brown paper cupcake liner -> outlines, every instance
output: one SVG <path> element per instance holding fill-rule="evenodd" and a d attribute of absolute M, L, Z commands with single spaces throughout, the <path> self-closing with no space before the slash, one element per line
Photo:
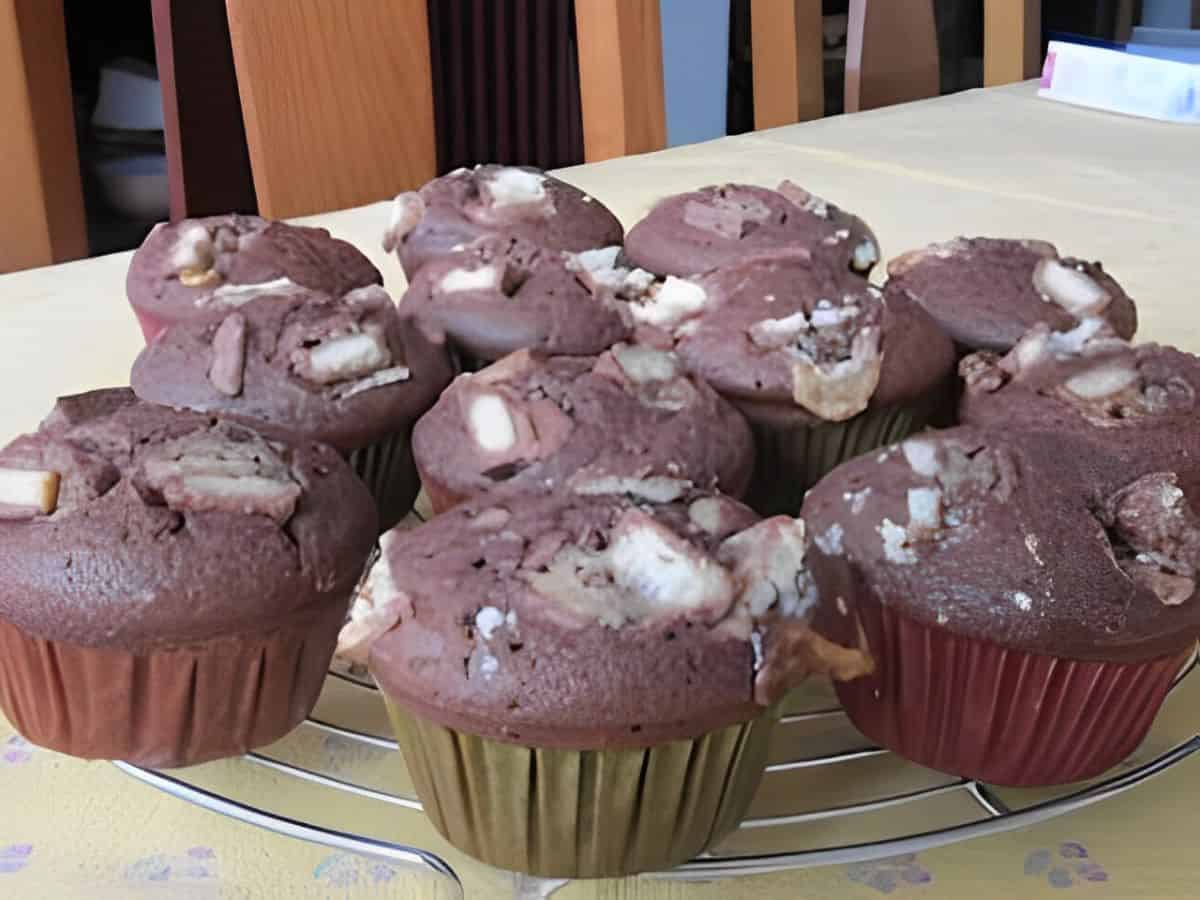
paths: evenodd
<path fill-rule="evenodd" d="M 858 597 L 848 621 L 858 615 L 877 664 L 875 674 L 835 686 L 839 697 L 853 724 L 874 742 L 928 768 L 1000 785 L 1017 787 L 1062 784 L 1098 776 L 1127 757 L 1142 742 L 1177 673 L 1191 654 L 1190 648 L 1178 654 L 1133 664 L 1080 661 L 1014 650 L 918 622 L 870 598 Z"/>
<path fill-rule="evenodd" d="M 0 619 L 0 707 L 13 726 L 32 743 L 85 759 L 116 759 L 154 768 L 174 768 L 236 755 L 280 739 L 306 718 L 320 693 L 345 611 L 345 604 L 331 604 L 326 610 L 307 612 L 268 634 L 220 637 L 184 646 L 138 654 L 126 651 L 86 647 L 35 637 Z"/>
<path fill-rule="evenodd" d="M 582 750 L 526 747 L 466 734 L 413 715 L 388 700 L 388 709 L 412 780 L 425 811 L 438 831 L 460 850 L 492 866 L 548 878 L 587 878 L 614 877 L 674 867 L 697 855 L 735 829 L 745 813 L 765 769 L 769 737 L 779 713 L 777 707 L 756 720 L 710 733 L 694 739 L 632 749 Z"/>
<path fill-rule="evenodd" d="M 903 439 L 927 426 L 936 403 L 928 402 L 919 405 L 870 409 L 844 422 L 828 422 L 813 426 L 778 427 L 751 421 L 756 453 L 753 478 L 744 501 L 761 515 L 798 515 L 805 492 L 830 471 L 842 462 Z"/>
<path fill-rule="evenodd" d="M 367 446 L 353 451 L 349 456 L 349 462 L 355 473 L 365 484 L 375 500 L 378 509 L 380 533 L 390 530 L 409 514 L 420 490 L 421 484 L 411 450 L 411 427 L 395 432 Z"/>

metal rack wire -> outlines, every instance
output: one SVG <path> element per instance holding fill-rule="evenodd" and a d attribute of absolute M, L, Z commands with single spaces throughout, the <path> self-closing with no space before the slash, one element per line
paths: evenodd
<path fill-rule="evenodd" d="M 861 862 L 921 851 L 975 837 L 1026 827 L 1099 802 L 1134 788 L 1200 750 L 1194 709 L 1200 678 L 1190 676 L 1198 666 L 1195 656 L 1181 672 L 1154 729 L 1138 751 L 1115 770 L 1092 782 L 1050 790 L 1008 790 L 925 770 L 870 744 L 850 726 L 827 685 L 818 684 L 794 701 L 778 727 L 763 787 L 738 831 L 712 851 L 676 869 L 652 877 L 707 880 L 822 865 Z M 167 773 L 116 763 L 124 772 L 171 795 L 232 818 L 283 835 L 366 856 L 441 879 L 461 896 L 460 876 L 444 858 L 416 845 L 431 835 L 384 719 L 376 689 L 370 682 L 332 671 L 313 717 L 278 744 L 234 761 Z M 330 742 L 358 757 L 352 772 L 310 760 L 312 746 Z M 320 808 L 321 816 L 288 815 L 283 798 L 298 791 L 307 791 L 309 809 Z M 398 828 L 405 841 L 391 838 Z"/>

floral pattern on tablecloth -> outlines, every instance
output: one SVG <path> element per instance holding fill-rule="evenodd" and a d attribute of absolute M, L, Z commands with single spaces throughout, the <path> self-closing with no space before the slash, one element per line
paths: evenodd
<path fill-rule="evenodd" d="M 0 876 L 14 874 L 26 868 L 29 863 L 33 853 L 33 846 L 29 844 L 12 844 L 5 846 L 0 846 Z"/>
<path fill-rule="evenodd" d="M 1054 849 L 1040 848 L 1029 853 L 1024 860 L 1024 875 L 1043 879 L 1052 887 L 1062 889 L 1110 881 L 1109 875 L 1102 865 L 1093 859 L 1084 844 L 1073 841 L 1060 842 Z"/>
<path fill-rule="evenodd" d="M 216 852 L 206 847 L 193 847 L 180 854 L 157 853 L 140 858 L 125 868 L 123 875 L 125 881 L 136 883 L 170 883 L 174 885 L 214 883 L 218 876 Z"/>
<path fill-rule="evenodd" d="M 918 888 L 931 884 L 934 876 L 917 859 L 916 855 L 911 853 L 874 861 L 849 865 L 846 869 L 847 877 L 852 881 L 870 888 L 882 894 L 889 895 L 900 889 L 909 888 Z"/>
<path fill-rule="evenodd" d="M 35 750 L 34 746 L 18 735 L 13 735 L 0 744 L 0 768 L 27 764 L 32 761 Z"/>
<path fill-rule="evenodd" d="M 325 857 L 313 870 L 313 879 L 330 887 L 343 888 L 373 888 L 389 883 L 403 872 L 401 868 L 385 862 L 349 853 L 338 852 Z"/>

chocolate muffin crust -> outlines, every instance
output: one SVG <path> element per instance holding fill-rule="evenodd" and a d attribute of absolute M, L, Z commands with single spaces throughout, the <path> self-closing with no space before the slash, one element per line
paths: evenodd
<path fill-rule="evenodd" d="M 966 383 L 959 416 L 964 424 L 1049 432 L 1096 449 L 1080 451 L 1091 455 L 1091 466 L 1105 468 L 1100 477 L 1115 488 L 1131 477 L 1163 469 L 1174 470 L 1186 484 L 1200 484 L 1200 420 L 1196 398 L 1200 395 L 1200 359 L 1173 348 L 1154 344 L 1134 346 L 1114 336 L 1102 320 L 1093 319 L 1066 335 L 1054 332 L 1043 324 L 1034 328 L 1004 357 L 984 351 L 962 359 L 959 369 Z"/>
<path fill-rule="evenodd" d="M 399 622 L 374 642 L 369 655 L 372 673 L 388 695 L 427 718 L 468 733 L 526 745 L 592 749 L 653 744 L 687 738 L 755 717 L 810 671 L 834 669 L 845 677 L 870 667 L 863 653 L 817 640 L 804 624 L 814 600 L 803 564 L 803 523 L 782 516 L 755 524 L 754 514 L 734 501 L 713 494 L 689 493 L 665 504 L 629 495 L 576 492 L 534 499 L 495 492 L 477 497 L 395 539 L 388 552 Z"/>
<path fill-rule="evenodd" d="M 638 335 L 647 342 L 672 347 L 688 369 L 706 380 L 755 422 L 808 424 L 846 420 L 866 409 L 891 406 L 919 399 L 951 375 L 954 360 L 952 346 L 924 311 L 903 298 L 885 301 L 880 292 L 863 279 L 832 269 L 799 249 L 750 257 L 695 279 L 668 279 L 658 291 L 631 305 L 631 314 L 642 324 Z"/>
<path fill-rule="evenodd" d="M 589 276 L 589 266 L 595 266 L 596 253 L 574 254 L 545 249 L 525 240 L 492 235 L 426 265 L 413 280 L 401 303 L 402 314 L 418 318 L 431 330 L 443 332 L 449 344 L 477 360 L 492 361 L 524 347 L 550 354 L 590 355 L 598 353 L 631 334 L 626 314 L 614 288 Z M 598 254 L 604 260 L 616 255 L 616 248 Z"/>
<path fill-rule="evenodd" d="M 903 254 L 888 263 L 887 297 L 903 294 L 923 306 L 964 351 L 983 350 L 1006 352 L 1030 329 L 1042 322 L 1055 332 L 1070 332 L 1088 319 L 1099 318 L 1119 337 L 1131 339 L 1138 325 L 1135 304 L 1099 263 L 1060 257 L 1054 245 L 1042 241 L 983 238 L 960 238 Z"/>
<path fill-rule="evenodd" d="M 922 623 L 1017 650 L 1081 660 L 1137 662 L 1180 653 L 1200 636 L 1200 597 L 1195 596 L 1195 572 L 1200 560 L 1200 493 L 1185 493 L 1174 471 L 1132 476 L 1118 489 L 1096 480 L 1074 445 L 1047 434 L 1009 434 L 968 427 L 916 436 L 881 453 L 845 463 L 811 490 L 801 511 L 814 541 L 810 567 L 823 599 L 818 625 L 837 615 L 853 615 L 854 598 L 867 590 L 888 606 Z"/>
<path fill-rule="evenodd" d="M 426 183 L 419 191 L 400 194 L 394 201 L 391 218 L 383 239 L 384 250 L 397 252 L 409 280 L 426 264 L 461 249 L 483 236 L 519 238 L 544 249 L 577 252 L 621 243 L 625 233 L 619 221 L 603 204 L 576 188 L 533 167 L 512 167 L 491 164 L 459 169 Z"/>
<path fill-rule="evenodd" d="M 171 327 L 143 350 L 133 365 L 131 379 L 134 391 L 145 401 L 217 413 L 236 420 L 285 428 L 348 452 L 411 425 L 435 400 L 452 375 L 447 349 L 440 339 L 431 339 L 415 321 L 400 318 L 387 292 L 373 285 L 336 298 L 304 291 L 280 297 L 259 297 L 232 311 L 220 310 Z"/>
<path fill-rule="evenodd" d="M 377 523 L 372 499 L 333 449 L 311 442 L 287 442 L 217 418 L 140 402 L 126 389 L 94 391 L 62 400 L 37 432 L 14 440 L 0 455 L 0 616 L 32 635 L 82 646 L 145 652 L 233 634 L 267 633 L 291 616 L 347 603 L 374 541 Z M 42 488 L 32 504 L 31 483 Z"/>
<path fill-rule="evenodd" d="M 460 376 L 413 431 L 414 454 L 423 476 L 462 498 L 500 484 L 541 492 L 583 480 L 659 479 L 665 495 L 692 487 L 719 488 L 738 497 L 749 483 L 754 452 L 750 430 L 742 416 L 707 384 L 685 373 L 675 355 L 642 346 L 619 344 L 597 357 L 540 357 L 522 350 L 479 372 Z"/>
<path fill-rule="evenodd" d="M 631 264 L 662 276 L 689 276 L 734 263 L 746 256 L 776 250 L 804 249 L 839 270 L 850 270 L 865 276 L 880 259 L 879 242 L 864 221 L 785 179 L 776 190 L 741 184 L 716 185 L 665 198 L 631 229 L 625 241 L 625 252 Z"/>
<path fill-rule="evenodd" d="M 340 296 L 357 288 L 382 284 L 382 276 L 362 253 L 347 242 L 333 238 L 326 229 L 292 225 L 248 215 L 234 214 L 184 220 L 156 227 L 133 256 L 127 277 L 127 294 L 133 305 L 167 324 L 217 310 L 230 311 L 261 295 L 280 297 L 308 290 Z"/>

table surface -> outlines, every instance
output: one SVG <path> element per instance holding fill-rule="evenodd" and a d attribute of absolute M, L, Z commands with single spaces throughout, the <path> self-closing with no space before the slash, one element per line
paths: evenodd
<path fill-rule="evenodd" d="M 1056 242 L 1066 254 L 1102 260 L 1140 304 L 1140 337 L 1200 352 L 1196 267 L 1200 247 L 1200 129 L 1113 116 L 1038 100 L 1032 83 L 974 92 L 565 170 L 563 176 L 606 202 L 629 226 L 661 196 L 715 182 L 740 181 L 773 186 L 786 176 L 861 215 L 873 225 L 887 255 L 960 234 L 1039 237 Z M 431 883 L 380 863 L 267 834 L 156 793 L 101 762 L 87 764 L 27 745 L 0 718 L 0 897 L 428 897 Z M 722 883 L 685 885 L 644 879 L 567 885 L 554 898 L 867 898 L 888 895 L 931 898 L 1053 896 L 1072 889 L 1081 897 L 1178 898 L 1196 896 L 1195 836 L 1200 820 L 1194 797 L 1200 785 L 1200 760 L 1194 757 L 1132 792 L 1027 830 L 974 840 L 889 863 L 821 868 Z M 122 291 L 129 254 L 0 276 L 4 395 L 0 410 L 0 443 L 37 425 L 55 396 L 127 381 L 129 364 L 142 343 Z M 363 249 L 384 272 L 389 289 L 403 289 L 400 266 L 378 247 L 389 207 L 380 204 L 310 218 Z M 499 896 L 496 874 L 463 866 L 470 896 Z"/>

